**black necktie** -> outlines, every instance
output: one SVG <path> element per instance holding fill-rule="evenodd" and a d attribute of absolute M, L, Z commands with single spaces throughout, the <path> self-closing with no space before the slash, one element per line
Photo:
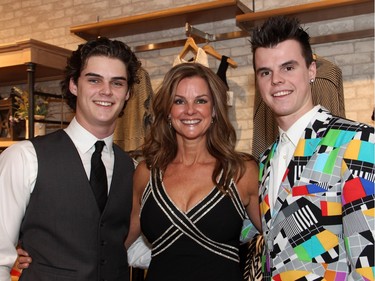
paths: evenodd
<path fill-rule="evenodd" d="M 97 141 L 95 144 L 95 151 L 92 156 L 91 161 L 90 183 L 94 194 L 96 198 L 100 211 L 102 212 L 106 203 L 107 197 L 107 179 L 105 167 L 102 161 L 101 157 L 101 153 L 105 144 L 104 141 Z"/>

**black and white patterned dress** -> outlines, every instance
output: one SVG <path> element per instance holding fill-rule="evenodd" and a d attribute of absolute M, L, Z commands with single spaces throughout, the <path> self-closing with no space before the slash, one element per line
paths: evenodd
<path fill-rule="evenodd" d="M 201 281 L 238 281 L 242 280 L 242 273 L 240 269 L 238 252 L 239 244 L 239 236 L 246 213 L 234 183 L 232 182 L 228 192 L 231 196 L 225 195 L 214 186 L 209 194 L 186 213 L 178 209 L 167 195 L 162 180 L 162 174 L 158 171 L 153 171 L 149 182 L 142 197 L 141 212 L 141 227 L 143 233 L 152 245 L 152 258 L 147 275 L 146 280 L 151 281 Z"/>

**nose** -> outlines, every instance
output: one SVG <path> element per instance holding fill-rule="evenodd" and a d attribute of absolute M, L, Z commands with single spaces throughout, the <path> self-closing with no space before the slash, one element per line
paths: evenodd
<path fill-rule="evenodd" d="M 283 79 L 282 75 L 279 74 L 275 72 L 272 75 L 272 82 L 271 80 L 272 85 L 276 86 L 276 85 L 284 83 L 284 79 Z"/>
<path fill-rule="evenodd" d="M 195 104 L 192 102 L 188 103 L 187 102 L 186 108 L 187 114 L 191 115 L 195 113 Z"/>
<path fill-rule="evenodd" d="M 112 95 L 112 91 L 110 83 L 103 83 L 100 92 L 101 95 Z"/>

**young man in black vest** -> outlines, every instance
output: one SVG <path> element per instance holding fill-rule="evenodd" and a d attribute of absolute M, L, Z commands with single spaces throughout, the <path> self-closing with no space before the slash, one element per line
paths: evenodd
<path fill-rule="evenodd" d="M 67 128 L 44 136 L 20 142 L 6 149 L 0 156 L 0 280 L 10 280 L 9 271 L 17 257 L 15 245 L 19 242 L 32 258 L 29 268 L 23 272 L 19 280 L 129 280 L 127 253 L 123 244 L 128 232 L 132 201 L 132 177 L 134 166 L 132 159 L 112 142 L 117 117 L 121 115 L 133 84 L 139 81 L 135 75 L 141 64 L 128 46 L 119 41 L 100 38 L 81 45 L 72 54 L 67 64 L 64 79 L 61 84 L 63 93 L 69 100 L 69 104 L 77 113 Z M 104 182 L 100 186 L 104 191 L 101 198 L 103 209 L 98 206 L 96 195 L 97 191 L 89 180 L 95 172 L 91 172 L 91 158 L 95 150 L 95 144 L 99 139 L 104 147 L 98 159 L 104 167 Z"/>

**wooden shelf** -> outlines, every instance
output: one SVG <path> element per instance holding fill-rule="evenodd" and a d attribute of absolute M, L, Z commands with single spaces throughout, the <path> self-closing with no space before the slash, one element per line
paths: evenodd
<path fill-rule="evenodd" d="M 27 80 L 27 64 L 32 63 L 36 65 L 35 78 L 37 80 L 52 80 L 61 78 L 66 65 L 67 59 L 70 55 L 72 51 L 32 39 L 27 40 L 20 41 L 10 44 L 0 45 L 0 86 L 15 85 L 21 83 L 25 83 Z"/>
<path fill-rule="evenodd" d="M 193 25 L 234 18 L 235 16 L 250 11 L 241 1 L 231 0 L 218 0 L 210 2 L 169 9 L 163 10 L 150 13 L 103 21 L 89 24 L 85 24 L 71 27 L 70 31 L 84 39 L 89 40 L 101 36 L 112 38 L 132 35 L 142 33 L 159 31 L 173 28 L 184 27 L 186 22 Z"/>
<path fill-rule="evenodd" d="M 44 81 L 61 79 L 67 62 L 67 58 L 71 55 L 71 51 L 63 48 L 32 39 L 29 39 L 9 44 L 0 45 L 0 86 L 11 86 L 26 83 L 28 87 L 29 97 L 29 108 L 34 109 L 34 91 L 35 81 Z M 29 110 L 29 136 L 34 136 L 34 115 L 33 110 Z"/>
<path fill-rule="evenodd" d="M 246 31 L 251 32 L 255 26 L 261 25 L 264 21 L 270 17 L 280 15 L 293 16 L 298 17 L 301 23 L 308 23 L 360 15 L 374 13 L 374 0 L 327 0 L 318 2 L 299 5 L 263 11 L 242 14 L 236 16 L 236 22 L 237 26 Z M 374 29 L 370 29 L 368 30 L 360 31 L 336 34 L 334 35 L 322 36 L 316 39 L 314 43 L 338 41 L 354 39 L 374 36 Z"/>

